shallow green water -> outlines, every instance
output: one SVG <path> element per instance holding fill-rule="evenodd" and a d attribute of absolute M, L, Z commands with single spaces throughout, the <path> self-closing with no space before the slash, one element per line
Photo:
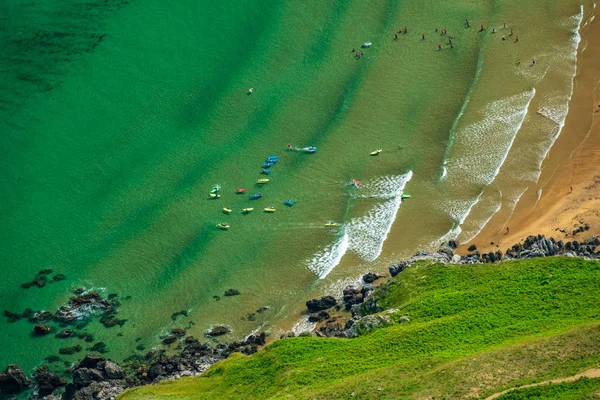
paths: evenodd
<path fill-rule="evenodd" d="M 537 171 L 560 121 L 560 111 L 568 99 L 574 33 L 580 20 L 579 1 L 530 2 L 527 6 L 514 1 L 478 2 L 457 1 L 442 5 L 435 1 L 236 2 L 94 1 L 87 3 L 45 0 L 34 3 L 12 0 L 1 5 L 0 109 L 2 252 L 3 276 L 0 301 L 4 309 L 20 312 L 26 308 L 57 310 L 78 286 L 126 296 L 118 316 L 128 320 L 122 328 L 87 327 L 97 339 L 107 341 L 112 359 L 125 358 L 140 342 L 149 348 L 160 344 L 159 336 L 176 326 L 191 326 L 190 333 L 200 336 L 209 326 L 222 323 L 233 327 L 231 339 L 298 314 L 296 306 L 317 293 L 329 291 L 342 279 L 353 279 L 369 269 L 384 270 L 388 261 L 436 243 L 443 235 L 467 239 L 497 207 L 498 191 L 503 192 L 501 213 L 508 215 L 522 188 L 535 184 Z M 0 364 L 18 363 L 30 369 L 61 348 L 79 341 L 31 337 L 31 323 L 1 321 L 0 338 L 5 345 Z M 68 280 L 26 290 L 18 287 L 46 267 L 66 275 Z M 256 187 L 261 163 L 272 153 L 281 157 L 264 187 Z M 545 127 L 535 112 L 554 100 L 558 122 Z M 519 33 L 521 42 L 501 41 L 504 20 Z M 234 193 L 236 186 L 265 195 L 258 202 Z M 358 61 L 351 50 L 367 40 L 374 43 Z M 495 127 L 491 109 L 513 115 Z M 212 299 L 229 288 L 240 289 L 241 297 Z M 317 154 L 285 150 L 288 142 L 295 148 L 318 146 Z M 271 308 L 251 321 L 241 319 L 263 305 Z M 214 183 L 222 186 L 221 199 L 207 199 Z M 405 187 L 413 198 L 400 206 L 397 196 Z M 189 317 L 172 322 L 171 313 L 188 309 Z M 351 178 L 365 182 L 361 190 L 347 188 Z M 325 229 L 324 222 L 338 220 L 340 229 Z M 394 40 L 393 33 L 406 25 L 410 31 Z M 453 37 L 454 50 L 435 28 Z M 218 222 L 230 222 L 231 230 L 217 231 Z M 261 211 L 271 204 L 278 209 L 273 215 Z M 241 208 L 254 206 L 254 213 L 241 215 Z M 282 206 L 285 199 L 297 201 L 291 209 Z M 376 158 L 368 155 L 378 147 L 385 151 Z M 539 59 L 538 66 L 528 67 L 531 57 Z M 234 210 L 230 216 L 222 213 L 223 206 Z M 480 121 L 482 129 L 469 128 Z"/>

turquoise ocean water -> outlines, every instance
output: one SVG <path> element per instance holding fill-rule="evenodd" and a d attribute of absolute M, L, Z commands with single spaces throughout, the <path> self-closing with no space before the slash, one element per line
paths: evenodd
<path fill-rule="evenodd" d="M 546 153 L 562 130 L 572 90 L 580 25 L 593 13 L 593 1 L 451 1 L 325 1 L 293 2 L 124 1 L 8 0 L 0 4 L 0 132 L 0 215 L 2 219 L 0 303 L 5 311 L 56 310 L 80 287 L 120 295 L 119 318 L 128 319 L 122 327 L 105 328 L 94 321 L 84 329 L 109 346 L 109 357 L 119 360 L 133 353 L 138 344 L 154 349 L 171 328 L 185 326 L 198 338 L 215 323 L 231 326 L 229 341 L 262 328 L 277 333 L 297 321 L 304 300 L 334 291 L 369 270 L 384 271 L 389 262 L 453 237 L 468 242 L 492 217 L 507 219 L 525 190 L 536 186 Z M 30 370 L 63 347 L 85 342 L 32 336 L 32 324 L 24 320 L 12 323 L 0 320 L 0 364 L 17 363 Z M 46 268 L 65 275 L 67 280 L 25 290 L 19 286 Z M 266 184 L 258 187 L 261 165 L 269 154 L 280 156 Z M 208 199 L 214 184 L 222 186 L 220 199 Z M 229 288 L 240 289 L 241 296 L 225 298 L 222 293 Z M 170 314 L 185 309 L 189 316 L 173 321 Z M 249 320 L 247 316 L 264 305 L 270 309 Z M 353 178 L 364 182 L 359 191 L 347 185 Z M 261 200 L 249 201 L 248 193 L 262 192 Z M 232 225 L 226 232 L 215 228 L 221 221 Z M 307 145 L 320 148 L 314 155 L 302 151 Z M 334 229 L 323 226 L 330 219 L 340 224 Z M 61 356 L 68 364 L 82 355 Z M 401 193 L 411 193 L 411 200 L 400 202 Z M 246 187 L 247 195 L 234 194 L 237 187 Z M 263 213 L 263 207 L 275 206 L 274 214 Z M 287 198 L 296 202 L 292 208 L 282 205 Z M 244 207 L 255 207 L 248 216 L 241 213 Z M 384 149 L 378 157 L 369 156 L 375 149 Z"/>

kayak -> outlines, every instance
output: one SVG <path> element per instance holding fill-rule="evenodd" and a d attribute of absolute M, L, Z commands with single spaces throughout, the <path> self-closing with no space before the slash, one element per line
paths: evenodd
<path fill-rule="evenodd" d="M 268 180 L 270 179 L 263 178 L 261 179 L 260 179 L 256 182 L 259 184 L 264 184 L 270 181 Z"/>
<path fill-rule="evenodd" d="M 242 211 L 247 214 L 254 210 L 254 208 L 244 208 Z"/>
<path fill-rule="evenodd" d="M 221 223 L 217 224 L 217 227 L 221 229 L 229 229 L 230 227 L 230 225 L 226 223 Z"/>
<path fill-rule="evenodd" d="M 271 172 L 271 170 L 269 169 L 263 169 L 262 171 L 261 169 L 261 174 L 270 174 Z"/>
<path fill-rule="evenodd" d="M 271 207 L 264 208 L 264 211 L 267 212 L 272 213 L 276 211 L 276 209 L 275 208 L 271 206 Z"/>
<path fill-rule="evenodd" d="M 233 211 L 231 209 L 227 208 L 223 208 L 223 212 L 227 214 L 229 214 Z"/>
<path fill-rule="evenodd" d="M 237 188 L 236 191 L 236 193 L 241 194 L 246 193 L 246 188 Z"/>
<path fill-rule="evenodd" d="M 274 165 L 274 163 L 270 162 L 266 162 L 262 164 L 261 167 L 264 168 L 268 168 Z"/>
<path fill-rule="evenodd" d="M 323 226 L 328 227 L 334 227 L 338 226 L 338 223 L 334 222 L 335 221 L 331 221 L 327 223 Z"/>
<path fill-rule="evenodd" d="M 267 163 L 274 164 L 278 162 L 278 158 L 267 158 L 265 162 Z"/>
<path fill-rule="evenodd" d="M 218 185 L 214 185 L 210 192 L 211 193 L 218 193 L 220 189 L 220 186 Z"/>
<path fill-rule="evenodd" d="M 382 151 L 382 149 L 377 149 L 379 150 L 376 150 L 370 153 L 371 156 L 375 156 L 379 155 Z"/>
<path fill-rule="evenodd" d="M 353 186 L 357 188 L 358 188 L 363 184 L 361 183 L 363 182 L 359 181 L 352 179 L 351 184 Z"/>
<path fill-rule="evenodd" d="M 313 146 L 306 148 L 306 152 L 310 153 L 314 153 L 319 149 L 316 147 L 311 147 Z"/>
<path fill-rule="evenodd" d="M 210 198 L 220 198 L 221 196 L 220 194 L 216 193 L 210 193 Z"/>
<path fill-rule="evenodd" d="M 288 206 L 292 206 L 296 203 L 293 201 L 289 200 L 285 200 L 284 203 L 284 205 Z"/>
<path fill-rule="evenodd" d="M 274 160 L 275 162 L 279 160 L 278 159 L 279 157 L 275 155 L 273 156 L 269 156 L 267 157 L 267 161 L 269 161 Z"/>
<path fill-rule="evenodd" d="M 373 44 L 370 42 L 366 42 L 362 44 L 361 47 L 363 48 L 367 48 L 371 46 Z"/>
<path fill-rule="evenodd" d="M 401 197 L 403 199 L 410 199 L 411 197 L 411 195 L 407 194 L 402 194 Z"/>
<path fill-rule="evenodd" d="M 251 200 L 258 199 L 262 197 L 262 194 L 258 193 L 251 195 L 250 198 Z"/>

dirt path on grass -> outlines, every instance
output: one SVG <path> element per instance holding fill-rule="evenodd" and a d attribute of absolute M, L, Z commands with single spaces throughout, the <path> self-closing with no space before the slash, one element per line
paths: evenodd
<path fill-rule="evenodd" d="M 594 368 L 575 375 L 563 378 L 559 378 L 551 380 L 547 380 L 542 382 L 531 384 L 521 386 L 505 390 L 494 394 L 485 398 L 484 400 L 491 400 L 497 398 L 502 395 L 511 391 L 523 389 L 552 383 L 571 382 L 583 377 L 592 378 L 600 378 L 600 368 Z"/>

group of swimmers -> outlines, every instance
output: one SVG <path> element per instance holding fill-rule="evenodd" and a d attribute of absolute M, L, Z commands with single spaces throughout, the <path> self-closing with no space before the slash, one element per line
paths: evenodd
<path fill-rule="evenodd" d="M 394 33 L 394 40 L 399 40 L 399 34 L 407 34 L 408 30 L 405 26 L 404 29 L 399 29 L 397 33 Z M 450 35 L 449 37 L 448 43 L 451 49 L 454 49 L 454 44 Z M 442 29 L 441 36 L 447 36 L 447 29 Z M 465 23 L 466 27 L 471 27 L 469 20 L 465 18 Z M 483 32 L 485 30 L 485 26 L 482 24 L 480 27 L 480 32 Z M 442 44 L 438 44 L 438 51 L 443 49 Z M 424 32 L 421 36 L 421 40 L 425 40 L 425 35 Z M 519 42 L 518 34 L 515 38 L 515 43 Z M 514 35 L 513 29 L 510 29 L 510 36 Z M 502 41 L 506 40 L 506 36 L 502 36 Z M 504 29 L 507 29 L 506 23 L 503 24 Z M 492 33 L 496 33 L 495 28 L 493 28 Z M 438 27 L 436 27 L 435 32 L 439 31 Z M 358 54 L 356 58 L 361 58 Z M 353 48 L 353 52 L 355 51 Z"/>

